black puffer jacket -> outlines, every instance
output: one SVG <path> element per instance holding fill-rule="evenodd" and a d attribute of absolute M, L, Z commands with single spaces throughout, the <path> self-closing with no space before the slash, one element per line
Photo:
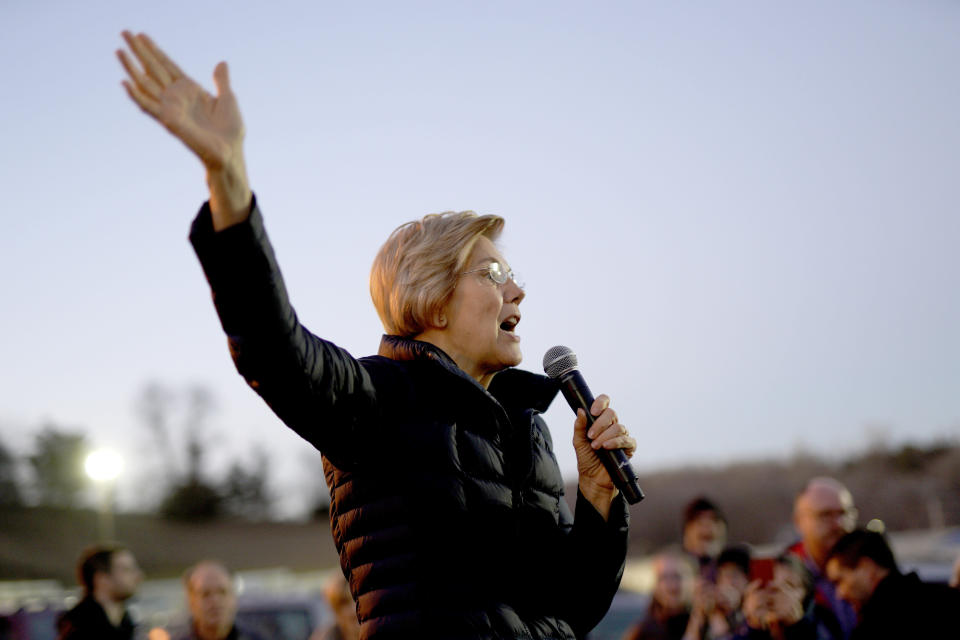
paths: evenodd
<path fill-rule="evenodd" d="M 501 371 L 487 390 L 460 370 L 448 356 L 430 344 L 385 335 L 379 355 L 357 360 L 333 344 L 313 336 L 296 320 L 255 203 L 249 221 L 215 234 L 206 205 L 196 219 L 190 236 L 203 266 L 238 370 L 286 424 L 321 451 L 330 492 L 333 536 L 354 595 L 364 638 L 569 639 L 585 634 L 603 616 L 618 585 L 626 552 L 627 516 L 625 501 L 617 497 L 607 521 L 579 494 L 574 519 L 563 498 L 563 485 L 546 425 L 540 417 L 558 391 L 550 379 L 519 370 Z"/>

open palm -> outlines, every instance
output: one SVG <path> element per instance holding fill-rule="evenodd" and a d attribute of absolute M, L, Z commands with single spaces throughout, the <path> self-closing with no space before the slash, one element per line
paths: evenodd
<path fill-rule="evenodd" d="M 210 94 L 191 78 L 183 73 L 146 35 L 124 32 L 123 36 L 142 67 L 138 67 L 124 50 L 118 50 L 117 54 L 129 77 L 123 84 L 131 98 L 147 113 L 163 125 L 197 155 L 209 170 L 219 170 L 233 162 L 242 162 L 242 147 L 244 128 L 235 96 L 230 88 L 227 66 L 221 61 L 214 70 L 214 79 L 217 89 L 217 96 Z"/>

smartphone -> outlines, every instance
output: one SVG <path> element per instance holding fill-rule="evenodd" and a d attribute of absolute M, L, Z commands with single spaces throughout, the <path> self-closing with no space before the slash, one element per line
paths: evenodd
<path fill-rule="evenodd" d="M 768 584 L 773 578 L 774 558 L 766 557 L 764 558 L 752 558 L 750 565 L 750 581 L 760 580 L 763 585 Z"/>

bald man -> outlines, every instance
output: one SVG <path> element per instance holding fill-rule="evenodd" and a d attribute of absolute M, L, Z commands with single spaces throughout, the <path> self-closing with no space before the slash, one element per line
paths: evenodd
<path fill-rule="evenodd" d="M 236 591 L 232 573 L 222 564 L 216 561 L 204 560 L 189 568 L 184 575 L 184 582 L 191 618 L 191 626 L 188 634 L 179 637 L 178 640 L 260 640 L 259 636 L 239 630 L 235 624 L 237 605 Z"/>
<path fill-rule="evenodd" d="M 826 564 L 831 550 L 838 540 L 856 527 L 857 514 L 851 493 L 841 482 L 829 477 L 812 478 L 795 499 L 793 521 L 801 540 L 788 549 L 789 553 L 796 555 L 810 572 L 814 580 L 815 599 L 819 605 L 814 623 L 817 629 L 817 637 L 833 640 L 849 640 L 857 621 L 856 614 L 851 605 L 839 597 L 833 584 L 826 575 Z"/>

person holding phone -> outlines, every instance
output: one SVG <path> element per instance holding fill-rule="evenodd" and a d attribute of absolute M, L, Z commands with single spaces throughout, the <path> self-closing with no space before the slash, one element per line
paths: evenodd
<path fill-rule="evenodd" d="M 746 631 L 747 627 L 741 608 L 744 594 L 750 580 L 751 557 L 749 548 L 743 545 L 735 545 L 726 547 L 716 559 L 716 577 L 711 589 L 694 595 L 689 622 L 683 640 L 729 640 Z"/>
<path fill-rule="evenodd" d="M 769 581 L 757 576 L 747 587 L 743 599 L 743 614 L 747 626 L 734 636 L 734 640 L 822 640 L 822 636 L 818 636 L 816 622 L 820 605 L 814 601 L 813 577 L 793 554 L 781 554 L 768 565 L 764 563 L 761 567 L 769 566 L 772 570 Z"/>

